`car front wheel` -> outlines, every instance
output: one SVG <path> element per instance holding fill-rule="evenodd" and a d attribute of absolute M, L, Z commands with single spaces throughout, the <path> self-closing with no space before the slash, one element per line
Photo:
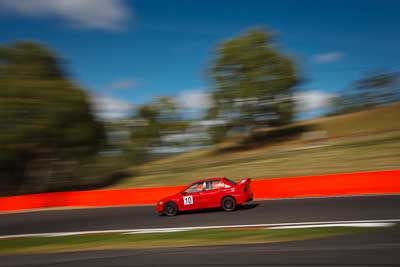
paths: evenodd
<path fill-rule="evenodd" d="M 172 202 L 169 202 L 165 204 L 164 209 L 164 214 L 168 216 L 175 216 L 177 214 L 178 210 L 177 206 L 176 204 Z"/>
<path fill-rule="evenodd" d="M 234 198 L 232 197 L 224 197 L 221 202 L 221 206 L 223 210 L 227 211 L 231 211 L 235 210 L 236 206 L 236 202 Z"/>

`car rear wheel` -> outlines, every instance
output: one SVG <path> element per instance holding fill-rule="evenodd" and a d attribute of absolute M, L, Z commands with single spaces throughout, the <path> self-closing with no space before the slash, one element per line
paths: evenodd
<path fill-rule="evenodd" d="M 234 198 L 232 197 L 224 197 L 221 202 L 221 206 L 223 210 L 228 211 L 234 211 L 236 208 L 236 202 Z"/>
<path fill-rule="evenodd" d="M 165 204 L 164 209 L 164 214 L 168 216 L 175 216 L 177 214 L 178 210 L 177 205 L 173 202 L 169 202 Z"/>

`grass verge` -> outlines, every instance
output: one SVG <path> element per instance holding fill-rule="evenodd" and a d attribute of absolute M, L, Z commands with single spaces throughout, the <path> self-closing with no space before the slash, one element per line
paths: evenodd
<path fill-rule="evenodd" d="M 166 159 L 148 163 L 135 168 L 136 175 L 120 181 L 121 182 L 111 187 L 116 188 L 143 187 L 178 185 L 186 184 L 207 177 L 228 177 L 235 180 L 245 177 L 250 177 L 254 179 L 262 179 L 280 177 L 288 177 L 325 174 L 400 169 L 400 130 L 386 133 L 330 140 L 312 145 L 296 144 L 262 148 L 249 151 L 235 152 L 220 154 L 214 153 L 213 149 L 209 149 L 187 153 Z"/>
<path fill-rule="evenodd" d="M 180 232 L 166 233 L 126 234 L 98 234 L 69 236 L 49 237 L 33 237 L 6 239 L 0 240 L 0 254 L 39 253 L 47 253 L 73 251 L 115 249 L 142 248 L 179 247 L 192 246 L 223 245 L 279 242 L 283 241 L 311 239 L 340 235 L 362 233 L 376 228 L 336 227 L 330 227 L 328 228 L 283 229 L 248 228 L 234 229 L 193 230 Z"/>

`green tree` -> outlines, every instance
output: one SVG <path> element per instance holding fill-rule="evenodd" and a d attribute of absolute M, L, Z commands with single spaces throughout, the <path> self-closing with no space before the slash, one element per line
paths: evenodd
<path fill-rule="evenodd" d="M 333 103 L 334 109 L 331 115 L 354 112 L 358 111 L 379 105 L 388 103 L 400 100 L 399 81 L 399 74 L 394 72 L 375 72 L 361 78 L 354 82 L 344 90 L 335 98 Z"/>
<path fill-rule="evenodd" d="M 291 96 L 294 87 L 299 81 L 297 72 L 291 57 L 282 53 L 277 47 L 275 40 L 269 33 L 261 30 L 251 30 L 243 35 L 226 41 L 218 48 L 216 58 L 213 63 L 211 70 L 212 77 L 215 82 L 215 88 L 213 94 L 215 105 L 212 114 L 216 117 L 229 121 L 232 127 L 243 126 L 252 128 L 257 125 L 279 126 L 290 123 L 294 114 L 294 104 Z"/>
<path fill-rule="evenodd" d="M 377 105 L 386 103 L 391 102 L 398 99 L 398 88 L 395 86 L 398 86 L 398 74 L 389 72 L 378 72 L 366 76 L 355 83 L 356 88 L 359 92 L 362 97 L 361 101 L 363 101 L 365 105 Z"/>
<path fill-rule="evenodd" d="M 3 184 L 12 184 L 23 191 L 47 190 L 51 184 L 57 184 L 62 173 L 72 171 L 72 168 L 89 157 L 95 155 L 104 142 L 105 136 L 103 126 L 95 120 L 90 109 L 86 93 L 76 85 L 70 81 L 63 69 L 60 61 L 55 54 L 43 46 L 32 42 L 18 42 L 14 45 L 0 46 L 0 172 L 3 179 Z"/>
<path fill-rule="evenodd" d="M 139 160 L 139 161 L 147 159 L 153 148 L 162 145 L 162 137 L 167 135 L 181 132 L 185 130 L 188 124 L 187 122 L 182 119 L 179 113 L 179 108 L 175 100 L 170 97 L 163 96 L 157 98 L 151 103 L 145 104 L 137 108 L 134 120 L 136 124 L 131 133 L 132 149 L 133 152 L 132 157 Z"/>

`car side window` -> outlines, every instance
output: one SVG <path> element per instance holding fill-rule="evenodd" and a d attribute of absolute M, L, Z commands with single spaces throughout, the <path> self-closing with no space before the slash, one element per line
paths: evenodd
<path fill-rule="evenodd" d="M 203 184 L 201 181 L 200 183 L 196 183 L 191 186 L 187 189 L 186 188 L 185 193 L 189 193 L 188 194 L 202 191 L 203 189 Z"/>
<path fill-rule="evenodd" d="M 210 181 L 206 181 L 206 186 L 205 184 L 204 190 L 213 190 L 221 188 L 221 182 L 218 180 L 212 180 Z"/>
<path fill-rule="evenodd" d="M 229 181 L 230 180 L 225 179 L 225 182 L 221 183 L 221 188 L 232 188 L 232 186 Z"/>

